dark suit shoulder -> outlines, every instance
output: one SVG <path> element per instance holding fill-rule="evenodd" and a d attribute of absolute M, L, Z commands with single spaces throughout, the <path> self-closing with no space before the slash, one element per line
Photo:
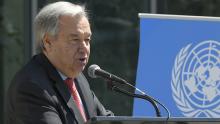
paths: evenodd
<path fill-rule="evenodd" d="M 21 91 L 24 92 L 32 92 L 38 95 L 40 95 L 40 92 L 47 94 L 48 96 L 52 96 L 56 95 L 56 91 L 54 90 L 53 85 L 54 81 L 49 78 L 47 70 L 39 61 L 46 61 L 44 60 L 40 60 L 43 59 L 39 56 L 41 55 L 36 55 L 19 71 L 17 73 L 13 79 L 8 90 L 8 94 L 10 95 L 16 94 Z M 39 91 L 36 91 L 37 90 Z M 37 92 L 34 92 L 35 91 Z"/>
<path fill-rule="evenodd" d="M 38 56 L 34 56 L 21 70 L 17 72 L 13 79 L 9 88 L 9 91 L 15 91 L 20 89 L 24 91 L 26 90 L 29 91 L 32 89 L 34 90 L 34 88 L 38 88 L 38 90 L 42 90 L 47 89 L 49 91 L 51 88 L 52 90 L 51 82 L 52 84 L 52 80 L 50 80 L 47 73 L 45 69 L 37 60 L 39 55 Z M 28 88 L 29 86 L 29 90 Z M 25 89 L 26 88 L 28 89 Z"/>
<path fill-rule="evenodd" d="M 35 57 L 33 57 L 22 69 L 17 72 L 12 81 L 12 85 L 17 84 L 30 82 L 35 83 L 33 82 L 37 83 L 36 82 L 40 83 L 44 80 L 48 80 L 47 75 L 45 69 L 43 69 L 43 68 L 35 59 Z"/>
<path fill-rule="evenodd" d="M 14 123 L 18 123 L 19 120 L 23 123 L 41 123 L 46 120 L 45 119 L 46 116 L 41 116 L 43 115 L 41 114 L 46 112 L 50 114 L 49 115 L 55 119 L 49 121 L 55 123 L 62 123 L 58 114 L 58 101 L 57 97 L 52 96 L 56 96 L 56 92 L 54 90 L 53 85 L 51 85 L 53 82 L 49 77 L 46 70 L 43 66 L 43 65 L 39 63 L 38 58 L 39 60 L 39 55 L 34 57 L 19 71 L 17 73 L 13 79 L 8 90 L 7 95 L 7 120 L 10 124 Z"/>

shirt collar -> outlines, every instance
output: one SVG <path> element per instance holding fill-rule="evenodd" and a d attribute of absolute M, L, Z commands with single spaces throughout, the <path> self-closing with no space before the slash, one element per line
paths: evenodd
<path fill-rule="evenodd" d="M 66 76 L 62 73 L 59 71 L 58 72 L 59 74 L 63 80 L 66 80 L 67 76 Z"/>

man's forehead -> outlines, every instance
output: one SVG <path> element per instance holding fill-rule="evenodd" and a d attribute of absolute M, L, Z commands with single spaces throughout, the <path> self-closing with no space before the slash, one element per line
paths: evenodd
<path fill-rule="evenodd" d="M 89 37 L 93 34 L 90 32 L 76 32 L 74 33 L 70 33 L 69 36 L 70 38 L 74 37 L 78 37 L 78 36 L 83 34 L 84 36 Z"/>
<path fill-rule="evenodd" d="M 90 25 L 87 18 L 85 17 L 78 18 L 70 16 L 62 16 L 59 20 L 59 25 L 61 29 L 63 27 L 67 28 L 71 28 L 75 30 L 74 32 L 76 32 L 76 34 L 81 33 L 90 34 L 91 36 L 91 32 Z"/>

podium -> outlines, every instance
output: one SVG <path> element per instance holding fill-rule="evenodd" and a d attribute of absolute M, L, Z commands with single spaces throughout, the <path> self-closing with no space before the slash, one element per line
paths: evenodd
<path fill-rule="evenodd" d="M 166 118 L 162 117 L 138 117 L 122 116 L 108 117 L 98 116 L 91 119 L 86 123 L 89 124 L 220 124 L 220 118 L 187 118 L 179 117 L 171 118 L 167 120 Z"/>

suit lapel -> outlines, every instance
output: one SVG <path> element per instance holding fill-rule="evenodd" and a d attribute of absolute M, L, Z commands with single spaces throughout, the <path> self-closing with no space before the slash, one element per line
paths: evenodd
<path fill-rule="evenodd" d="M 87 114 L 87 119 L 89 116 L 89 118 L 94 116 L 94 108 L 95 110 L 94 106 L 95 106 L 93 101 L 93 97 L 91 91 L 89 87 L 89 85 L 87 81 L 83 75 L 81 73 L 76 79 L 76 85 L 78 89 L 78 91 L 82 100 L 86 114 Z"/>
<path fill-rule="evenodd" d="M 56 82 L 55 85 L 56 88 L 62 97 L 65 101 L 65 104 L 66 102 L 69 109 L 70 109 L 71 113 L 73 113 L 73 114 L 78 122 L 84 122 L 80 112 L 79 111 L 74 101 L 72 96 L 68 90 L 67 86 L 65 85 L 63 81 L 61 82 Z"/>
<path fill-rule="evenodd" d="M 51 79 L 52 81 L 53 79 L 54 85 L 55 87 L 62 98 L 67 105 L 70 111 L 79 123 L 80 122 L 84 122 L 82 117 L 74 101 L 73 102 L 73 97 L 72 97 L 70 92 L 69 92 L 68 88 L 65 84 L 61 77 L 57 71 L 52 65 L 46 57 L 45 55 L 41 54 L 40 53 L 38 60 L 44 67 L 47 71 L 48 75 Z"/>

